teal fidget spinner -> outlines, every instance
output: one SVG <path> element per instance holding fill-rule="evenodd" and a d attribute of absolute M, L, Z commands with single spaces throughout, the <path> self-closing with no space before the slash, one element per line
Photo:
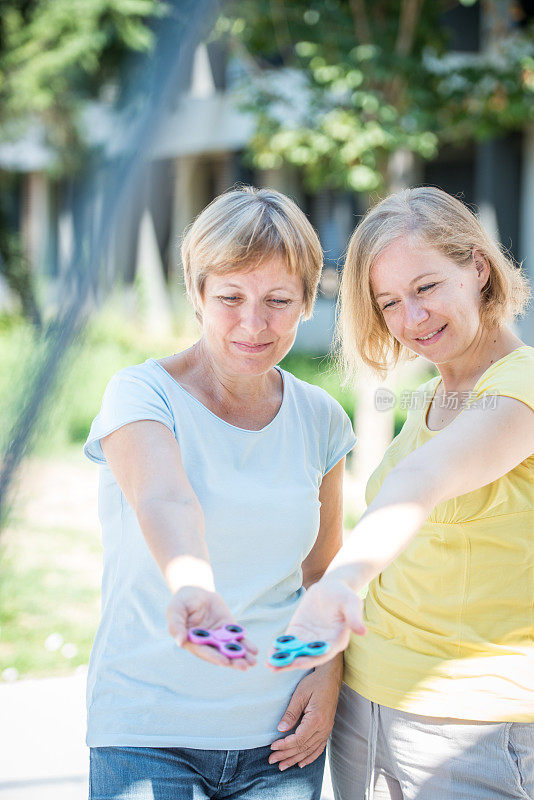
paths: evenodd
<path fill-rule="evenodd" d="M 298 656 L 318 656 L 327 652 L 330 648 L 327 642 L 319 640 L 306 643 L 301 641 L 296 637 L 288 634 L 284 634 L 276 638 L 274 644 L 275 651 L 269 658 L 269 662 L 272 666 L 279 667 L 283 667 L 291 664 Z"/>

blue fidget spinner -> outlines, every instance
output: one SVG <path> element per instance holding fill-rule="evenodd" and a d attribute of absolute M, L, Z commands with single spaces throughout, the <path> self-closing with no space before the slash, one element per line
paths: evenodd
<path fill-rule="evenodd" d="M 276 638 L 274 644 L 275 651 L 269 658 L 269 662 L 272 666 L 279 667 L 283 667 L 289 665 L 299 656 L 318 656 L 327 652 L 331 648 L 326 641 L 319 640 L 306 643 L 301 641 L 296 636 L 285 634 Z"/>

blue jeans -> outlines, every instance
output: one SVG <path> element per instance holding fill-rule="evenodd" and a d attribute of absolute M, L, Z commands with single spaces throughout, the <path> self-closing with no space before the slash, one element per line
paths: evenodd
<path fill-rule="evenodd" d="M 208 750 L 181 748 L 104 747 L 90 748 L 89 800 L 205 800 L 209 798 L 215 800 L 320 800 L 324 763 L 324 753 L 311 764 L 301 768 L 296 765 L 281 772 L 276 764 L 269 764 L 270 746 L 245 750 Z"/>

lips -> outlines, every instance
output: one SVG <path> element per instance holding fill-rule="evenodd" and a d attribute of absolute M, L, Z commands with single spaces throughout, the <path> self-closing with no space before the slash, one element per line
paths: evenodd
<path fill-rule="evenodd" d="M 234 341 L 233 343 L 237 348 L 243 352 L 252 353 L 259 353 L 264 351 L 271 346 L 272 342 L 264 343 L 258 343 L 240 342 Z"/>
<path fill-rule="evenodd" d="M 416 337 L 416 341 L 422 344 L 426 344 L 434 341 L 441 332 L 446 328 L 446 323 L 444 325 L 437 329 L 428 333 L 421 337 Z"/>

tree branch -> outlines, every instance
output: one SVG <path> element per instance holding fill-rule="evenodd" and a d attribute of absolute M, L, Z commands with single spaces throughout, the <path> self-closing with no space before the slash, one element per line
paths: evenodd
<path fill-rule="evenodd" d="M 372 42 L 371 30 L 369 24 L 365 0 L 350 0 L 350 6 L 353 18 L 355 36 L 359 44 L 364 44 Z"/>
<path fill-rule="evenodd" d="M 424 0 L 403 0 L 401 7 L 398 34 L 394 50 L 397 55 L 405 56 L 408 55 L 412 48 L 418 23 L 420 18 Z"/>

